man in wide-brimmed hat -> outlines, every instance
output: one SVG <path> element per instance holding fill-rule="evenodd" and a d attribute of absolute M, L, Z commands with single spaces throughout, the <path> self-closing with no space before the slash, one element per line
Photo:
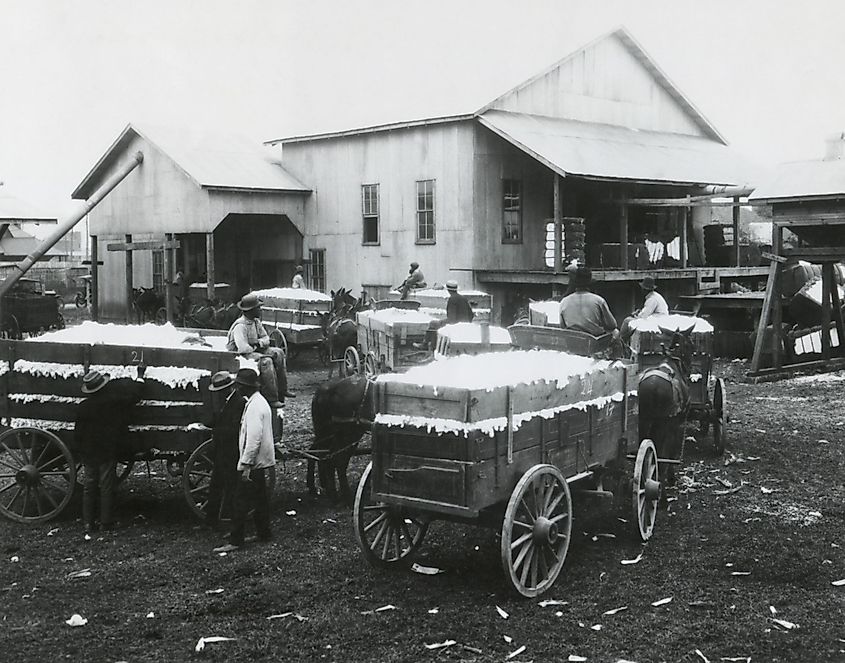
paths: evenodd
<path fill-rule="evenodd" d="M 221 371 L 213 374 L 209 385 L 212 407 L 212 415 L 210 423 L 212 428 L 212 454 L 213 462 L 208 499 L 205 510 L 207 524 L 212 527 L 217 527 L 221 513 L 230 513 L 238 478 L 237 467 L 239 456 L 238 442 L 241 420 L 246 400 L 235 388 L 235 377 L 227 371 Z"/>
<path fill-rule="evenodd" d="M 657 290 L 654 277 L 650 275 L 646 275 L 639 284 L 640 288 L 644 295 L 644 303 L 642 308 L 633 312 L 632 315 L 624 319 L 621 328 L 620 334 L 623 340 L 627 341 L 633 334 L 633 330 L 631 327 L 632 320 L 636 318 L 642 319 L 655 315 L 668 315 L 669 311 L 668 305 L 665 299 Z"/>
<path fill-rule="evenodd" d="M 85 396 L 77 409 L 74 431 L 74 439 L 82 461 L 84 472 L 83 509 L 83 524 L 86 535 L 96 529 L 97 503 L 99 498 L 99 521 L 103 529 L 112 529 L 114 525 L 113 514 L 113 496 L 116 479 L 116 462 L 119 447 L 126 437 L 132 408 L 141 398 L 144 381 L 145 365 L 138 364 L 136 380 L 124 378 L 113 380 L 107 375 L 94 369 L 84 375 L 80 392 Z"/>
<path fill-rule="evenodd" d="M 398 288 L 402 294 L 401 299 L 406 300 L 411 289 L 425 288 L 426 284 L 424 276 L 418 263 L 414 261 L 410 263 L 409 274 Z"/>
<path fill-rule="evenodd" d="M 240 368 L 235 379 L 237 393 L 246 399 L 238 436 L 239 455 L 237 470 L 241 475 L 235 491 L 235 511 L 227 545 L 214 548 L 214 552 L 231 552 L 239 549 L 244 543 L 245 526 L 249 510 L 254 509 L 253 515 L 258 541 L 269 541 L 272 537 L 270 523 L 269 500 L 266 471 L 275 465 L 272 418 L 274 414 L 265 398 L 260 394 L 258 373 L 249 368 Z"/>
<path fill-rule="evenodd" d="M 453 280 L 448 280 L 445 285 L 446 289 L 449 294 L 449 298 L 446 305 L 447 319 L 448 324 L 463 322 L 472 322 L 474 317 L 474 313 L 470 304 L 466 297 L 459 293 L 457 281 Z"/>
<path fill-rule="evenodd" d="M 618 334 L 617 323 L 604 298 L 590 291 L 592 280 L 591 270 L 585 266 L 578 266 L 570 275 L 575 291 L 562 298 L 560 305 L 560 320 L 561 328 L 572 329 L 588 333 L 597 337 L 609 333 Z"/>
<path fill-rule="evenodd" d="M 262 302 L 256 293 L 249 293 L 241 298 L 237 306 L 242 312 L 229 329 L 226 348 L 240 355 L 257 361 L 266 397 L 273 407 L 281 407 L 285 397 L 291 397 L 295 395 L 288 391 L 285 354 L 282 348 L 271 347 L 269 335 L 260 320 Z"/>

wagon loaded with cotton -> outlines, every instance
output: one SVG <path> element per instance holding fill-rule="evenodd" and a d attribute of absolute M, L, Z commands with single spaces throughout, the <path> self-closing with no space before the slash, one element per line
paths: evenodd
<path fill-rule="evenodd" d="M 287 356 L 292 359 L 302 350 L 312 348 L 322 352 L 324 336 L 324 319 L 328 317 L 332 308 L 332 298 L 322 292 L 306 289 L 282 288 L 272 288 L 255 291 L 262 301 L 262 322 L 269 333 L 275 328 L 281 333 L 280 346 L 284 349 Z M 321 355 L 321 360 L 327 359 Z"/>
<path fill-rule="evenodd" d="M 439 519 L 492 527 L 501 530 L 501 560 L 508 582 L 518 593 L 531 598 L 551 588 L 564 564 L 572 532 L 572 496 L 586 493 L 628 504 L 635 533 L 644 541 L 652 535 L 659 497 L 658 460 L 651 440 L 638 441 L 637 427 L 636 375 L 628 365 L 546 350 L 516 350 L 512 352 L 451 357 L 398 374 L 380 375 L 374 383 L 377 415 L 372 437 L 373 460 L 359 482 L 354 509 L 354 528 L 364 556 L 374 566 L 408 565 L 422 544 L 430 522 Z"/>
<path fill-rule="evenodd" d="M 142 362 L 147 366 L 142 401 L 133 409 L 128 438 L 119 448 L 118 480 L 126 478 L 137 460 L 164 460 L 172 475 L 181 475 L 183 495 L 196 515 L 202 515 L 210 478 L 209 444 L 210 432 L 204 424 L 208 395 L 207 384 L 212 374 L 219 370 L 237 371 L 238 365 L 235 355 L 224 350 L 225 334 L 203 338 L 169 325 L 120 326 L 90 323 L 27 340 L 0 340 L 0 415 L 4 431 L 0 435 L 0 513 L 15 521 L 38 524 L 56 516 L 67 507 L 77 487 L 81 467 L 74 442 L 73 430 L 82 377 L 91 368 L 115 378 L 136 376 L 136 365 Z"/>
<path fill-rule="evenodd" d="M 725 382 L 723 378 L 717 378 L 712 375 L 714 349 L 713 326 L 702 318 L 684 315 L 672 314 L 651 317 L 632 321 L 634 332 L 631 338 L 631 347 L 640 373 L 660 364 L 664 357 L 662 344 L 666 342 L 666 336 L 661 330 L 692 329 L 691 338 L 694 348 L 690 369 L 689 383 L 690 391 L 690 406 L 686 419 L 698 421 L 701 434 L 707 434 L 712 426 L 714 450 L 719 454 L 724 452 L 728 414 Z"/>

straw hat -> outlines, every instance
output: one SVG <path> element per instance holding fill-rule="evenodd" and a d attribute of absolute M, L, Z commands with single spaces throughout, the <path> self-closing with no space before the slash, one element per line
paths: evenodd
<path fill-rule="evenodd" d="M 242 297 L 238 304 L 238 308 L 244 311 L 253 310 L 260 307 L 262 303 L 259 297 L 254 293 L 248 293 Z"/>
<path fill-rule="evenodd" d="M 450 291 L 457 291 L 458 287 L 457 281 L 453 280 L 448 280 L 445 284 L 446 289 Z"/>
<path fill-rule="evenodd" d="M 211 378 L 211 382 L 209 386 L 209 391 L 219 391 L 230 387 L 234 385 L 235 381 L 232 375 L 227 371 L 218 371 Z"/>
<path fill-rule="evenodd" d="M 105 375 L 96 370 L 90 370 L 83 378 L 83 382 L 81 390 L 83 393 L 90 394 L 97 392 L 101 389 L 108 383 L 110 379 L 108 375 Z"/>

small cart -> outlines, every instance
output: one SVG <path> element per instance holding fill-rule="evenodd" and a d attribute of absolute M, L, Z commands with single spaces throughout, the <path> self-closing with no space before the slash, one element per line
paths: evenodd
<path fill-rule="evenodd" d="M 324 322 L 330 313 L 332 306 L 331 298 L 317 291 L 288 288 L 274 288 L 256 291 L 262 301 L 262 322 L 268 330 L 277 329 L 283 337 L 286 355 L 292 360 L 304 349 L 316 349 L 323 364 L 326 360 L 324 345 L 325 335 Z"/>
<path fill-rule="evenodd" d="M 440 519 L 490 527 L 501 531 L 501 562 L 509 585 L 521 595 L 532 598 L 549 590 L 562 570 L 570 540 L 572 524 L 572 495 L 587 493 L 628 503 L 635 535 L 645 542 L 653 533 L 660 490 L 657 454 L 651 440 L 637 441 L 636 374 L 624 363 L 593 362 L 593 370 L 570 376 L 565 385 L 544 380 L 494 388 L 463 388 L 422 384 L 410 379 L 414 369 L 404 376 L 382 376 L 375 382 L 377 418 L 373 431 L 373 460 L 364 473 L 357 489 L 353 518 L 356 535 L 365 559 L 374 566 L 410 565 L 432 521 Z M 460 368 L 470 374 L 473 360 L 488 367 L 497 357 L 522 362 L 521 354 L 504 354 L 449 359 L 462 362 Z M 571 361 L 572 355 L 551 351 L 540 357 L 546 364 Z"/>

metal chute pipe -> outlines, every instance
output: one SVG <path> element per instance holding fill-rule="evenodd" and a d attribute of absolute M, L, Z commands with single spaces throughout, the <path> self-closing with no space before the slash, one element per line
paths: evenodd
<path fill-rule="evenodd" d="M 138 151 L 133 155 L 132 159 L 122 166 L 89 198 L 84 203 L 79 209 L 69 216 L 61 220 L 51 233 L 25 258 L 15 265 L 16 271 L 0 283 L 0 296 L 4 295 L 20 278 L 60 240 L 133 170 L 143 162 L 144 157 L 142 152 Z"/>
<path fill-rule="evenodd" d="M 701 188 L 701 192 L 706 195 L 724 197 L 741 197 L 750 195 L 755 189 L 755 187 L 748 184 L 740 186 L 716 185 L 709 185 Z"/>

